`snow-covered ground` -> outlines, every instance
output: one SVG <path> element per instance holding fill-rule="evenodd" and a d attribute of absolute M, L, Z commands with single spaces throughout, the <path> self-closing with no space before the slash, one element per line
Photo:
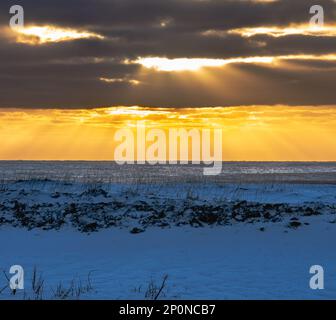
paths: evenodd
<path fill-rule="evenodd" d="M 1 229 L 0 240 L 2 244 L 1 267 L 6 268 L 14 264 L 20 264 L 26 269 L 26 291 L 30 292 L 30 279 L 34 265 L 42 273 L 45 281 L 45 298 L 52 295 L 60 281 L 67 288 L 74 278 L 85 280 L 90 272 L 93 290 L 80 298 L 99 299 L 143 299 L 152 280 L 159 286 L 164 275 L 168 275 L 167 286 L 163 298 L 176 299 L 287 299 L 336 299 L 336 253 L 334 249 L 336 238 L 336 224 L 328 224 L 328 218 L 308 218 L 312 225 L 296 230 L 286 230 L 282 224 L 266 225 L 264 233 L 255 225 L 239 225 L 216 228 L 193 229 L 189 228 L 178 228 L 167 230 L 154 229 L 138 235 L 134 235 L 119 229 L 101 231 L 90 235 L 78 233 L 72 230 L 52 231 L 28 231 L 9 228 Z M 326 269 L 325 291 L 314 291 L 309 288 L 309 267 L 318 263 Z M 0 298 L 11 298 L 7 290 Z"/>
<path fill-rule="evenodd" d="M 336 252 L 333 247 L 336 240 L 336 185 L 252 184 L 227 184 L 131 185 L 67 183 L 47 181 L 23 181 L 3 184 L 0 189 L 0 267 L 8 273 L 10 266 L 17 264 L 25 268 L 25 299 L 35 298 L 30 286 L 34 267 L 43 280 L 43 298 L 52 298 L 72 287 L 80 288 L 80 298 L 99 299 L 143 299 L 160 286 L 164 276 L 169 275 L 161 298 L 176 299 L 311 299 L 336 299 Z M 317 264 L 325 268 L 325 290 L 314 291 L 309 288 L 310 267 Z M 6 288 L 0 295 L 0 299 L 24 297 L 20 290 L 14 297 Z M 0 291 L 6 284 L 6 277 L 0 274 Z M 77 298 L 74 289 L 66 298 Z M 136 227 L 140 233 L 130 233 Z"/>

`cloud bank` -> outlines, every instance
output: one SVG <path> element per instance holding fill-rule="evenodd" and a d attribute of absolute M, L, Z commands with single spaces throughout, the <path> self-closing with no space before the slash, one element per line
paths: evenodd
<path fill-rule="evenodd" d="M 316 2 L 307 0 L 253 1 L 175 0 L 48 0 L 23 0 L 19 3 L 24 7 L 26 28 L 24 32 L 14 32 L 8 28 L 9 12 L 12 1 L 2 0 L 0 6 L 0 107 L 43 108 L 80 108 L 119 105 L 135 105 L 165 107 L 188 107 L 254 105 L 321 105 L 334 104 L 336 100 L 336 1 L 322 0 L 318 3 L 324 7 L 326 27 L 322 30 L 310 30 L 308 25 L 310 18 L 309 9 Z M 154 58 L 170 68 L 142 63 Z"/>

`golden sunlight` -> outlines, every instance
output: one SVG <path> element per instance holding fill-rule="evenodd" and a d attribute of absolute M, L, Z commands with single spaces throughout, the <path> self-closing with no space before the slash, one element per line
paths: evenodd
<path fill-rule="evenodd" d="M 126 64 L 133 63 L 139 64 L 148 69 L 154 69 L 158 71 L 174 72 L 189 71 L 198 71 L 203 68 L 222 67 L 226 65 L 243 63 L 250 64 L 273 64 L 287 60 L 307 60 L 336 61 L 336 54 L 315 55 L 307 54 L 298 54 L 296 55 L 266 56 L 262 57 L 261 56 L 253 57 L 242 57 L 223 59 L 189 58 L 182 58 L 172 59 L 157 57 L 141 57 L 134 61 L 125 61 Z"/>
<path fill-rule="evenodd" d="M 336 111 L 335 106 L 322 106 L 318 107 L 260 106 L 203 108 L 154 108 L 134 106 L 132 107 L 114 107 L 93 109 L 71 110 L 4 109 L 0 110 L 0 135 L 2 139 L 0 153 L 0 159 L 5 160 L 13 159 L 20 160 L 113 160 L 115 146 L 114 135 L 117 130 L 123 128 L 135 129 L 140 120 L 148 129 L 158 129 L 169 130 L 169 128 L 202 129 L 222 128 L 223 134 L 223 144 L 224 160 L 253 161 L 313 161 L 336 160 Z"/>
<path fill-rule="evenodd" d="M 119 78 L 110 78 L 100 77 L 99 80 L 106 83 L 127 83 L 133 85 L 139 85 L 141 82 L 135 79 Z"/>
<path fill-rule="evenodd" d="M 54 43 L 82 39 L 88 39 L 92 38 L 101 39 L 105 38 L 101 35 L 95 33 L 83 30 L 78 30 L 70 28 L 65 28 L 54 26 L 29 26 L 20 28 L 20 27 L 14 29 L 16 36 L 16 42 L 21 43 L 32 45 L 39 45 L 49 43 Z"/>
<path fill-rule="evenodd" d="M 293 24 L 293 25 L 281 27 L 277 26 L 254 27 L 250 27 L 234 29 L 230 30 L 228 33 L 240 35 L 244 37 L 252 37 L 258 35 L 269 35 L 275 37 L 280 37 L 292 35 L 318 36 L 331 37 L 336 36 L 336 25 L 332 24 L 322 26 L 307 24 Z M 223 32 L 214 30 L 210 30 L 202 34 L 210 36 L 213 35 L 221 36 Z"/>
<path fill-rule="evenodd" d="M 273 57 L 247 57 L 224 59 L 217 59 L 195 58 L 182 58 L 172 59 L 157 57 L 141 57 L 134 61 L 126 61 L 126 63 L 137 63 L 147 68 L 152 68 L 156 69 L 160 71 L 197 71 L 205 67 L 220 67 L 224 66 L 228 64 L 239 63 L 272 63 L 274 59 Z"/>

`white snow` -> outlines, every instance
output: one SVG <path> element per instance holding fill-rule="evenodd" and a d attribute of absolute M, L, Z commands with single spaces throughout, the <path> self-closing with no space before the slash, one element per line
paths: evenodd
<path fill-rule="evenodd" d="M 336 230 L 335 215 L 325 212 L 317 216 L 299 216 L 302 227 L 295 229 L 288 228 L 290 216 L 278 222 L 235 223 L 228 225 L 197 228 L 186 226 L 163 229 L 156 227 L 147 228 L 142 234 L 130 234 L 128 229 L 113 227 L 89 234 L 82 233 L 66 224 L 59 231 L 34 229 L 30 231 L 5 225 L 0 226 L 0 268 L 8 273 L 10 266 L 18 264 L 25 268 L 26 298 L 31 296 L 31 278 L 34 267 L 44 275 L 44 298 L 53 298 L 53 292 L 60 282 L 66 287 L 74 278 L 84 284 L 90 273 L 93 289 L 81 295 L 81 299 L 143 299 L 151 280 L 159 286 L 164 275 L 168 275 L 167 285 L 161 298 L 178 299 L 336 299 Z M 194 203 L 205 202 L 248 200 L 252 202 L 301 204 L 306 203 L 336 204 L 336 185 L 284 184 L 180 184 L 130 186 L 125 184 L 105 184 L 98 186 L 109 193 L 107 200 L 101 195 L 83 194 L 91 187 L 82 183 L 32 182 L 7 183 L 0 193 L 0 200 L 10 208 L 11 201 L 17 200 L 32 205 L 42 203 L 53 204 L 75 202 L 99 203 L 113 199 L 131 204 L 143 199 L 151 204 L 170 199 L 188 199 Z M 325 290 L 314 291 L 309 288 L 310 267 L 317 264 L 323 266 L 325 271 Z M 18 292 L 14 297 L 7 289 L 0 294 L 0 299 L 12 299 L 23 298 L 23 292 Z M 6 285 L 6 278 L 0 273 L 0 289 Z M 56 192 L 62 193 L 57 199 L 49 196 Z M 133 219 L 138 219 L 135 211 Z"/>
<path fill-rule="evenodd" d="M 185 228 L 175 228 L 167 230 L 151 229 L 139 235 L 133 235 L 123 230 L 111 229 L 88 235 L 68 230 L 56 231 L 27 231 L 5 227 L 0 230 L 0 243 L 4 244 L 1 249 L 0 266 L 7 271 L 12 264 L 22 265 L 26 273 L 26 285 L 29 289 L 32 270 L 35 266 L 42 272 L 46 283 L 45 295 L 61 281 L 66 285 L 75 277 L 85 280 L 89 272 L 93 272 L 91 276 L 94 290 L 81 298 L 100 299 L 143 299 L 148 285 L 152 278 L 159 283 L 165 274 L 169 276 L 164 298 L 175 299 L 318 299 L 332 299 L 336 297 L 336 252 L 333 247 L 336 240 L 336 224 L 329 224 L 330 217 L 321 216 L 306 218 L 312 224 L 296 230 L 286 229 L 283 224 L 266 224 L 264 233 L 259 230 L 260 226 L 239 224 L 232 226 L 199 229 Z M 317 263 L 325 268 L 326 276 L 325 290 L 315 292 L 309 288 L 309 268 Z M 0 295 L 0 298 L 13 298 L 7 293 Z M 1 285 L 6 280 L 2 278 Z"/>

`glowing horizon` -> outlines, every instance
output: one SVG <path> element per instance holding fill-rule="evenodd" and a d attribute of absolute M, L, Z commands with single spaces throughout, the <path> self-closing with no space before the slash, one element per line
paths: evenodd
<path fill-rule="evenodd" d="M 0 160 L 113 160 L 113 154 L 116 144 L 114 140 L 114 134 L 117 129 L 126 128 L 135 128 L 138 121 L 142 121 L 148 128 L 154 128 L 166 130 L 170 128 L 184 128 L 188 130 L 194 128 L 223 128 L 223 161 L 336 161 L 336 111 L 335 106 L 300 106 L 296 107 L 286 106 L 252 106 L 230 107 L 200 108 L 155 108 L 134 106 L 132 107 L 111 107 L 105 108 L 72 110 L 50 109 L 0 109 L 0 135 L 2 139 L 2 147 L 0 153 Z"/>

